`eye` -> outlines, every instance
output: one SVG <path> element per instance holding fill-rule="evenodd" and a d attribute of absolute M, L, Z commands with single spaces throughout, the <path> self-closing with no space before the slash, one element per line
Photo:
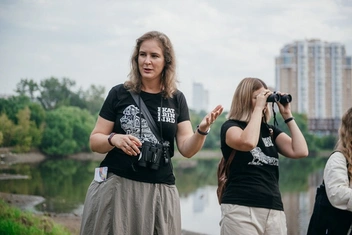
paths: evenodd
<path fill-rule="evenodd" d="M 140 57 L 145 56 L 145 52 L 140 52 L 139 55 Z"/>
<path fill-rule="evenodd" d="M 160 56 L 157 54 L 152 54 L 153 59 L 154 58 L 158 58 Z"/>

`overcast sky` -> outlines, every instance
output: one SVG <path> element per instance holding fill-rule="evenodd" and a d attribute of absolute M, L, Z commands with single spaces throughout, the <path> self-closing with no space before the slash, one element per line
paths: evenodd
<path fill-rule="evenodd" d="M 24 78 L 33 79 L 38 82 L 53 76 L 60 79 L 66 77 L 77 82 L 75 89 L 81 88 L 86 89 L 92 84 L 104 86 L 107 93 L 111 87 L 125 81 L 130 68 L 129 61 L 136 39 L 144 33 L 151 30 L 161 31 L 168 35 L 173 43 L 176 51 L 179 88 L 183 92 L 192 108 L 192 82 L 201 82 L 209 92 L 209 110 L 219 104 L 223 105 L 228 111 L 234 90 L 241 79 L 249 76 L 262 78 L 270 86 L 275 86 L 275 59 L 283 46 L 298 40 L 315 39 L 344 44 L 348 55 L 352 56 L 352 0 L 253 0 L 247 1 L 237 0 L 84 0 L 0 0 L 0 94 L 13 94 L 17 83 Z"/>

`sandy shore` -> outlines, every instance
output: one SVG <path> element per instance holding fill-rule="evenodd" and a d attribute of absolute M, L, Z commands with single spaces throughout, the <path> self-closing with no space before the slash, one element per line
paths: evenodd
<path fill-rule="evenodd" d="M 11 153 L 5 149 L 0 149 L 0 172 L 2 168 L 3 169 L 9 168 L 11 165 L 21 163 L 38 163 L 46 159 L 45 155 L 38 152 L 35 152 L 23 154 L 15 154 Z M 44 201 L 46 199 L 42 197 L 34 195 L 25 195 L 4 193 L 0 192 L 0 198 L 1 198 L 10 205 L 20 208 L 22 210 L 34 211 L 34 206 Z M 72 213 L 70 214 L 61 214 L 52 213 L 44 215 L 51 218 L 55 222 L 63 225 L 70 231 L 72 235 L 78 235 L 80 230 L 81 216 Z M 105 155 L 101 154 L 93 153 L 83 153 L 70 156 L 70 158 L 80 160 L 95 160 L 99 161 L 103 159 Z M 4 174 L 0 173 L 0 180 L 15 179 L 26 177 L 27 176 Z M 182 235 L 201 235 L 201 234 L 188 231 L 182 231 Z M 42 214 L 43 213 L 35 212 L 34 213 Z"/>

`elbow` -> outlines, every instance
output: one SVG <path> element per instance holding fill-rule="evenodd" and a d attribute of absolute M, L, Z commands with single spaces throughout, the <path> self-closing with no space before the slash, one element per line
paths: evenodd
<path fill-rule="evenodd" d="M 183 157 L 187 158 L 191 158 L 197 153 L 189 153 L 181 152 L 180 150 L 180 153 Z"/>
<path fill-rule="evenodd" d="M 305 151 L 303 151 L 297 154 L 297 158 L 305 158 L 309 156 L 309 151 L 307 150 Z"/>
<path fill-rule="evenodd" d="M 242 151 L 250 151 L 257 147 L 257 144 L 255 144 L 251 142 L 243 142 L 238 148 L 234 148 L 239 150 Z"/>

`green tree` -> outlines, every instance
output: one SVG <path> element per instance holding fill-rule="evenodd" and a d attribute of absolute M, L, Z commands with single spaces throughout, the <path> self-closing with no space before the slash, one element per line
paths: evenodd
<path fill-rule="evenodd" d="M 35 97 L 36 97 L 35 93 L 39 92 L 39 87 L 37 83 L 32 79 L 21 79 L 21 80 L 17 85 L 16 92 L 21 96 L 29 96 L 32 101 L 35 101 Z"/>
<path fill-rule="evenodd" d="M 63 106 L 59 108 L 47 112 L 46 119 L 46 127 L 44 131 L 43 136 L 42 142 L 40 147 L 43 152 L 51 156 L 65 156 L 85 151 L 89 151 L 89 137 L 90 133 L 94 126 L 95 120 L 91 114 L 87 110 L 83 110 L 76 107 Z"/>
<path fill-rule="evenodd" d="M 75 82 L 67 78 L 63 78 L 60 83 L 59 79 L 55 78 L 56 77 L 51 77 L 51 78 L 44 80 L 40 82 L 40 94 L 37 98 L 42 105 L 46 110 L 52 110 L 63 105 L 69 105 L 69 100 L 71 96 L 72 92 L 71 93 L 70 87 L 74 86 Z"/>
<path fill-rule="evenodd" d="M 100 109 L 102 104 L 104 100 L 105 88 L 100 86 L 91 85 L 87 91 L 80 89 L 76 92 L 71 89 L 76 85 L 75 81 L 74 81 L 67 78 L 63 78 L 60 80 L 54 77 L 50 77 L 50 78 L 42 80 L 39 85 L 33 79 L 22 79 L 17 85 L 16 92 L 21 96 L 25 96 L 30 97 L 31 101 L 35 102 L 39 102 L 45 110 L 52 110 L 57 108 L 61 106 L 74 106 L 79 107 L 83 109 L 87 109 L 93 114 L 97 114 Z"/>
<path fill-rule="evenodd" d="M 19 111 L 17 115 L 18 123 L 15 127 L 13 131 L 14 135 L 13 136 L 13 141 L 15 146 L 14 151 L 19 152 L 26 152 L 30 151 L 33 147 L 37 147 L 40 144 L 42 136 L 42 129 L 37 127 L 35 122 L 30 120 L 31 113 L 30 109 L 27 107 L 22 110 Z"/>
<path fill-rule="evenodd" d="M 3 114 L 0 114 L 0 124 L 1 122 L 0 129 L 0 133 L 1 133 L 3 137 L 2 146 L 6 147 L 13 146 L 13 135 L 14 135 L 13 131 L 15 127 L 15 124 L 9 119 L 5 113 L 1 113 Z"/>
<path fill-rule="evenodd" d="M 83 92 L 83 99 L 84 99 L 86 103 L 86 107 L 90 112 L 91 114 L 95 115 L 99 112 L 104 101 L 105 88 L 103 86 L 99 86 L 91 85 L 87 91 Z"/>

